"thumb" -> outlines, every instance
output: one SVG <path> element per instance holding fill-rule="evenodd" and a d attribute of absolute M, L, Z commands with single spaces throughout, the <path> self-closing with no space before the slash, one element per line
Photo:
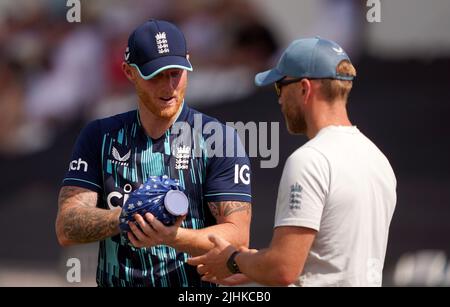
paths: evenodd
<path fill-rule="evenodd" d="M 177 228 L 181 226 L 182 222 L 185 220 L 186 216 L 187 215 L 185 215 L 177 217 L 176 221 L 174 225 L 174 226 L 178 227 Z"/>

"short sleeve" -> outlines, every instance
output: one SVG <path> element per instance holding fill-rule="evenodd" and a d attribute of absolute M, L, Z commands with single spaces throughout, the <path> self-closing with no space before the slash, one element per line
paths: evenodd
<path fill-rule="evenodd" d="M 84 128 L 79 135 L 73 150 L 71 159 L 68 166 L 68 170 L 63 181 L 62 186 L 75 186 L 85 188 L 99 193 L 102 189 L 101 184 L 102 180 L 101 173 L 101 144 L 102 144 L 100 136 L 101 134 L 99 121 L 93 121 Z"/>
<path fill-rule="evenodd" d="M 245 149 L 240 140 L 235 130 L 227 126 L 226 130 L 227 132 L 224 141 L 223 151 L 224 153 L 223 157 L 208 157 L 204 196 L 208 202 L 219 201 L 236 201 L 251 202 L 251 171 L 249 159 L 245 152 Z M 226 147 L 232 144 L 233 146 L 232 150 Z"/>
<path fill-rule="evenodd" d="M 330 171 L 328 160 L 321 153 L 314 149 L 309 147 L 302 147 L 291 155 L 288 159 L 285 165 L 279 187 L 277 200 L 275 220 L 275 227 L 286 226 L 296 226 L 310 228 L 319 231 L 322 214 L 329 190 Z"/>

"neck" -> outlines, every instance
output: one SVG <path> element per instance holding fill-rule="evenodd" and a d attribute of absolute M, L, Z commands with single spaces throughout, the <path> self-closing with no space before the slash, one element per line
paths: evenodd
<path fill-rule="evenodd" d="M 305 118 L 308 128 L 306 134 L 309 139 L 313 138 L 317 135 L 320 130 L 328 126 L 352 126 L 347 114 L 346 105 L 345 101 L 336 101 L 332 103 L 325 101 L 318 101 L 312 104 L 312 109 L 309 116 Z"/>
<path fill-rule="evenodd" d="M 177 118 L 180 111 L 183 105 L 181 103 L 179 110 L 175 114 L 175 115 L 170 118 L 165 118 L 159 117 L 155 115 L 147 108 L 143 104 L 139 103 L 139 115 L 141 124 L 146 134 L 153 139 L 158 139 L 170 128 Z"/>

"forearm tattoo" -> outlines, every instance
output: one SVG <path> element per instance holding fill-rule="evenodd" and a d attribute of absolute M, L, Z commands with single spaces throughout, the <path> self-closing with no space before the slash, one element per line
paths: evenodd
<path fill-rule="evenodd" d="M 118 215 L 114 211 L 96 208 L 98 197 L 98 193 L 87 191 L 84 189 L 73 187 L 62 187 L 59 197 L 59 208 L 62 222 L 61 225 L 63 232 L 67 239 L 81 243 L 87 243 L 102 240 L 116 234 L 119 222 Z"/>
<path fill-rule="evenodd" d="M 211 211 L 211 212 L 215 218 L 222 217 L 226 217 L 236 212 L 245 211 L 249 214 L 251 213 L 251 204 L 247 202 L 229 201 L 224 201 L 222 202 L 209 202 L 208 205 Z"/>

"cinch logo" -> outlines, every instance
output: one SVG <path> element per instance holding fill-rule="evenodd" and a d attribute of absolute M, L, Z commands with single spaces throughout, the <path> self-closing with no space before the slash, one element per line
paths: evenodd
<path fill-rule="evenodd" d="M 83 171 L 86 172 L 88 171 L 88 163 L 84 161 L 80 158 L 78 160 L 74 160 L 70 162 L 69 167 L 69 171 L 80 171 L 81 167 L 83 167 Z"/>
<path fill-rule="evenodd" d="M 133 189 L 132 185 L 130 184 L 125 184 L 124 189 L 123 187 L 124 194 L 121 193 L 117 191 L 114 191 L 108 194 L 107 199 L 107 203 L 110 209 L 118 208 L 117 207 L 112 204 L 112 199 L 115 198 L 119 199 L 119 200 L 123 198 L 123 201 L 121 207 L 124 205 L 127 200 L 129 196 L 129 193 L 131 193 Z"/>
<path fill-rule="evenodd" d="M 243 184 L 248 185 L 250 182 L 250 177 L 249 166 L 247 165 L 243 165 L 241 168 L 237 163 L 235 166 L 235 170 L 234 183 L 237 184 L 238 184 L 240 180 Z"/>

